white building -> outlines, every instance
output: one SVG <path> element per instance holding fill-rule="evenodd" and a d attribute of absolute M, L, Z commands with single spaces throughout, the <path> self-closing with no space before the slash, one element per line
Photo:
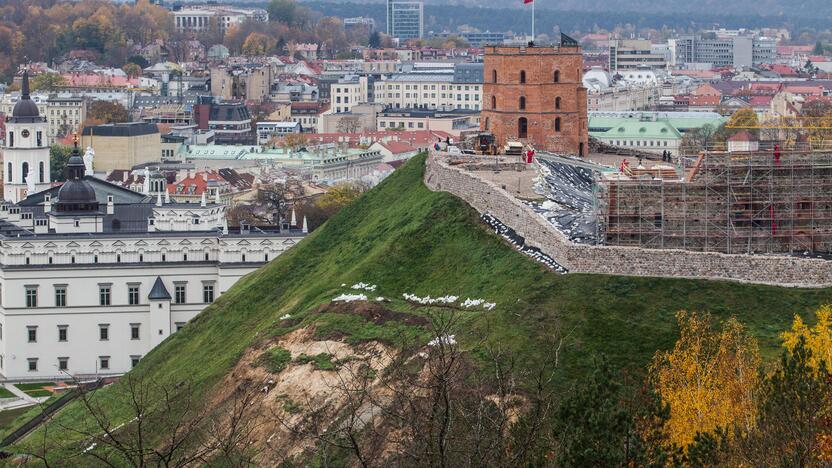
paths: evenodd
<path fill-rule="evenodd" d="M 339 80 L 331 86 L 331 107 L 335 113 L 342 113 L 350 112 L 354 105 L 368 102 L 368 76 L 349 76 Z"/>
<path fill-rule="evenodd" d="M 4 199 L 16 203 L 31 194 L 45 190 L 51 186 L 49 151 L 47 136 L 49 125 L 45 117 L 40 115 L 38 107 L 30 97 L 28 71 L 24 71 L 21 90 L 21 96 L 14 106 L 11 117 L 6 120 L 5 146 L 3 150 L 4 188 Z"/>
<path fill-rule="evenodd" d="M 435 109 L 448 110 L 453 109 L 480 110 L 482 99 L 482 64 L 458 64 L 444 71 L 417 71 L 406 73 L 398 73 L 385 80 L 379 80 L 374 83 L 374 102 L 381 103 L 392 108 L 415 109 Z"/>
<path fill-rule="evenodd" d="M 46 100 L 46 116 L 48 124 L 48 142 L 51 146 L 60 138 L 71 134 L 80 130 L 80 124 L 86 120 L 86 101 L 80 97 L 68 97 L 52 96 Z"/>
<path fill-rule="evenodd" d="M 256 127 L 258 142 L 258 144 L 267 144 L 273 137 L 280 136 L 292 133 L 301 133 L 301 125 L 297 122 L 285 122 L 263 121 L 261 122 L 257 122 Z"/>
<path fill-rule="evenodd" d="M 21 189 L 16 170 L 6 200 L 0 204 L 0 378 L 15 380 L 49 380 L 80 376 L 121 374 L 131 369 L 146 353 L 184 325 L 241 278 L 297 243 L 305 234 L 305 229 L 292 229 L 287 222 L 278 227 L 228 229 L 225 219 L 225 205 L 203 199 L 198 203 L 170 203 L 167 180 L 159 173 L 145 172 L 141 194 L 91 176 L 92 152 L 82 156 L 76 144 L 67 168 L 67 181 L 59 187 L 36 183 L 35 190 Z M 7 131 L 15 133 L 15 146 L 4 148 L 4 157 L 16 167 L 25 161 L 36 165 L 44 160 L 48 182 L 49 148 L 35 144 L 32 135 L 47 124 L 28 96 L 28 81 L 25 75 L 22 97 L 7 125 Z M 28 195 L 16 204 L 9 196 Z"/>
<path fill-rule="evenodd" d="M 221 5 L 203 5 L 191 7 L 185 7 L 172 12 L 175 28 L 181 32 L 187 31 L 194 32 L 208 31 L 214 24 L 221 31 L 225 31 L 234 26 L 239 25 L 248 20 L 263 22 L 268 22 L 268 12 L 258 8 L 239 8 Z"/>

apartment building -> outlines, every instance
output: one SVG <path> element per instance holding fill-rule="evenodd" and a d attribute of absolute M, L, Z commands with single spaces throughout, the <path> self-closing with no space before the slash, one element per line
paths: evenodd
<path fill-rule="evenodd" d="M 374 86 L 375 102 L 384 104 L 388 107 L 406 109 L 451 109 L 480 110 L 482 106 L 482 64 L 474 63 L 456 64 L 453 68 L 446 70 L 437 70 L 417 71 L 395 74 L 385 80 L 376 81 Z"/>

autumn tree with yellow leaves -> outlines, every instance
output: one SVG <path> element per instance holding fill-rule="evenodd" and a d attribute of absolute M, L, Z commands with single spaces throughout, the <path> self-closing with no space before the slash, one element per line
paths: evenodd
<path fill-rule="evenodd" d="M 781 334 L 784 341 L 784 347 L 792 354 L 794 350 L 801 338 L 805 340 L 805 345 L 811 352 L 810 364 L 815 371 L 820 370 L 821 365 L 821 361 L 825 362 L 827 368 L 832 365 L 832 306 L 826 304 L 816 311 L 816 324 L 812 327 L 807 326 L 803 321 L 799 315 L 795 315 L 791 330 Z"/>
<path fill-rule="evenodd" d="M 671 351 L 657 353 L 649 369 L 649 377 L 655 391 L 664 403 L 670 405 L 670 417 L 665 427 L 666 443 L 686 448 L 693 442 L 697 433 L 711 433 L 718 429 L 748 431 L 752 429 L 755 416 L 755 405 L 754 392 L 758 383 L 758 368 L 761 362 L 756 341 L 747 335 L 745 328 L 734 318 L 725 321 L 720 328 L 715 328 L 709 315 L 681 311 L 676 314 L 680 327 L 680 337 Z"/>

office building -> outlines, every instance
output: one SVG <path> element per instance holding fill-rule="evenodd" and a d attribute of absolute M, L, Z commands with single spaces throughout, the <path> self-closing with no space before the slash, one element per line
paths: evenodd
<path fill-rule="evenodd" d="M 404 1 L 394 0 L 387 0 L 387 31 L 388 35 L 403 41 L 410 39 L 421 39 L 423 36 L 424 24 L 424 6 L 423 2 Z"/>

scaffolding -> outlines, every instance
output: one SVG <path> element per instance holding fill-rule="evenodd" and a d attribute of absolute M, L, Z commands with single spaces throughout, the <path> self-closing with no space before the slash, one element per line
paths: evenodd
<path fill-rule="evenodd" d="M 691 167 L 679 170 L 681 176 L 674 179 L 649 177 L 609 177 L 599 181 L 598 199 L 599 219 L 603 220 L 603 238 L 607 245 L 632 246 L 662 249 L 678 249 L 735 254 L 744 253 L 765 253 L 827 255 L 832 254 L 832 152 L 777 152 L 748 153 L 708 152 L 701 154 Z"/>

